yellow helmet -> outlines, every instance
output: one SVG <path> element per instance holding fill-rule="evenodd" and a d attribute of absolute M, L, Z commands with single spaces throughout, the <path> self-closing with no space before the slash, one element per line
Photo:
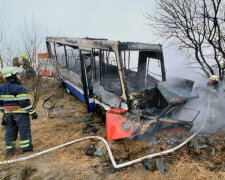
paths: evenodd
<path fill-rule="evenodd" d="M 1 70 L 1 74 L 4 79 L 9 77 L 18 73 L 22 73 L 23 69 L 18 67 L 6 67 Z"/>
<path fill-rule="evenodd" d="M 212 77 L 211 75 L 209 79 L 214 81 L 218 81 L 218 76 L 214 75 L 212 75 Z"/>
<path fill-rule="evenodd" d="M 22 60 L 23 59 L 27 59 L 27 57 L 24 53 L 23 55 L 21 55 Z"/>

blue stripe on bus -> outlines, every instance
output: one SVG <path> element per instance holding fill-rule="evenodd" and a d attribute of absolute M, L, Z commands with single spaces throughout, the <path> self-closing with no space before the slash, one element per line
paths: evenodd
<path fill-rule="evenodd" d="M 66 82 L 64 82 L 66 86 L 72 94 L 73 94 L 84 103 L 86 104 L 85 98 L 83 93 L 82 93 L 78 90 L 76 89 L 68 83 Z M 95 103 L 93 102 L 91 103 L 89 103 L 89 111 L 94 111 L 95 109 Z"/>
<path fill-rule="evenodd" d="M 91 103 L 89 103 L 89 111 L 93 112 L 95 109 L 95 103 L 93 102 Z"/>
<path fill-rule="evenodd" d="M 83 102 L 86 103 L 84 96 L 84 94 L 83 94 L 78 90 L 71 86 L 69 83 L 65 82 L 66 87 L 67 87 L 72 94 L 73 94 L 79 99 Z"/>

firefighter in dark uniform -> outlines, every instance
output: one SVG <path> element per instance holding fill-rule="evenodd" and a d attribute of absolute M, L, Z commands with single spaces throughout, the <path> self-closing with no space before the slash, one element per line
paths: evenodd
<path fill-rule="evenodd" d="M 2 123 L 5 127 L 5 139 L 4 137 L 6 148 L 6 155 L 12 155 L 15 149 L 16 139 L 17 139 L 18 131 L 20 132 L 20 149 L 21 153 L 28 151 L 32 151 L 33 148 L 31 136 L 30 120 L 29 115 L 31 115 L 32 119 L 37 119 L 37 114 L 30 102 L 27 90 L 21 85 L 20 73 L 24 70 L 22 68 L 14 67 L 6 67 L 1 70 L 1 74 L 4 79 L 6 79 L 6 83 L 0 86 L 0 107 L 2 112 L 4 112 Z"/>
<path fill-rule="evenodd" d="M 25 74 L 29 80 L 30 78 L 35 76 L 35 72 L 33 68 L 32 68 L 30 63 L 29 60 L 28 60 L 26 55 L 21 55 L 22 61 L 22 68 L 23 68 L 25 72 Z"/>
<path fill-rule="evenodd" d="M 30 68 L 30 62 L 28 60 L 26 55 L 21 55 L 22 61 L 22 68 L 26 71 L 28 71 Z"/>
<path fill-rule="evenodd" d="M 210 104 L 210 113 L 208 118 L 208 122 L 212 122 L 211 123 L 215 122 L 216 119 L 217 109 L 218 96 L 219 90 L 219 85 L 218 76 L 214 75 L 213 75 L 209 78 L 209 82 L 207 84 L 210 88 L 208 99 Z"/>

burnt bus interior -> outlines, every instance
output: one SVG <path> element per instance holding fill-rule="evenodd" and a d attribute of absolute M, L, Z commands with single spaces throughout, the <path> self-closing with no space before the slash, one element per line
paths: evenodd
<path fill-rule="evenodd" d="M 163 97 L 159 92 L 157 88 L 158 82 L 164 81 L 166 80 L 164 66 L 163 56 L 162 52 L 146 51 L 131 51 L 121 51 L 121 54 L 123 65 L 125 81 L 127 89 L 129 96 L 128 102 L 130 109 L 143 109 L 155 107 L 156 108 L 165 108 L 168 104 Z M 136 59 L 132 59 L 129 57 L 136 57 Z"/>
<path fill-rule="evenodd" d="M 93 49 L 92 70 L 93 68 L 93 82 L 97 82 L 98 83 L 105 88 L 105 90 L 109 91 L 119 96 L 123 95 L 122 94 L 122 90 L 119 73 L 118 67 L 116 59 L 115 52 L 111 51 L 107 51 L 95 49 Z"/>
<path fill-rule="evenodd" d="M 122 96 L 123 92 L 121 82 L 121 78 L 119 74 L 119 70 L 117 57 L 115 52 L 110 46 L 108 49 L 102 48 L 91 48 L 91 50 L 86 50 L 74 45 L 56 42 L 48 42 L 49 46 L 52 57 L 56 60 L 62 76 L 72 82 L 76 85 L 83 88 L 83 82 L 78 80 L 83 76 L 82 70 L 85 71 L 88 93 L 89 98 L 93 96 L 93 83 L 97 83 L 106 90 L 118 96 Z M 166 80 L 165 73 L 163 55 L 161 50 L 152 50 L 141 48 L 138 43 L 119 43 L 118 48 L 118 52 L 120 60 L 122 76 L 126 91 L 128 108 L 131 109 L 143 109 L 153 107 L 162 108 L 168 105 L 157 89 L 157 82 Z M 84 67 L 82 67 L 82 62 L 83 60 Z"/>

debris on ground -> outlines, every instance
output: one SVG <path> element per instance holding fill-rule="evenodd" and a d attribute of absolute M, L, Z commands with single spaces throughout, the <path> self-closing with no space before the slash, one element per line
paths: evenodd
<path fill-rule="evenodd" d="M 87 124 L 87 126 L 82 129 L 82 132 L 85 134 L 91 134 L 95 133 L 100 129 L 98 128 L 93 124 Z"/>
<path fill-rule="evenodd" d="M 93 116 L 88 116 L 81 119 L 76 122 L 80 123 L 88 123 L 93 121 L 94 120 L 94 116 L 92 115 Z"/>
<path fill-rule="evenodd" d="M 141 163 L 144 165 L 146 169 L 151 170 L 152 170 L 153 167 L 150 161 L 149 160 L 145 160 Z"/>
<path fill-rule="evenodd" d="M 151 146 L 153 145 L 157 145 L 161 142 L 158 140 L 156 140 L 156 137 L 153 137 L 149 142 L 149 143 Z"/>
<path fill-rule="evenodd" d="M 54 95 L 55 94 L 51 94 L 49 97 L 44 100 L 43 99 L 43 104 L 41 105 L 45 108 L 47 116 L 47 117 L 52 118 L 58 117 L 57 116 L 55 108 L 55 104 L 54 102 L 50 100 Z"/>
<path fill-rule="evenodd" d="M 93 156 L 96 150 L 95 145 L 91 144 L 92 145 L 88 145 L 90 146 L 88 147 L 84 150 L 85 154 L 89 156 Z"/>
<path fill-rule="evenodd" d="M 168 168 L 162 160 L 158 159 L 156 159 L 156 166 L 157 168 L 161 173 L 166 174 L 168 169 Z"/>
<path fill-rule="evenodd" d="M 99 156 L 103 156 L 104 152 L 102 149 L 103 148 L 96 148 L 96 155 Z"/>

